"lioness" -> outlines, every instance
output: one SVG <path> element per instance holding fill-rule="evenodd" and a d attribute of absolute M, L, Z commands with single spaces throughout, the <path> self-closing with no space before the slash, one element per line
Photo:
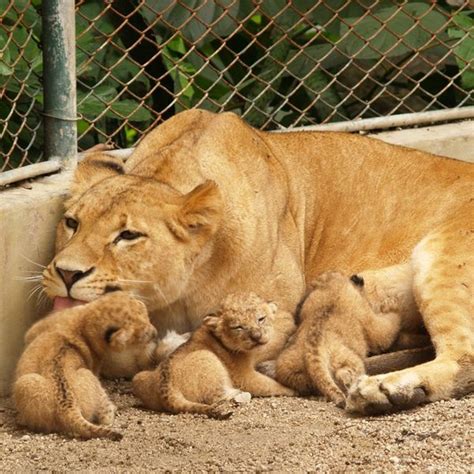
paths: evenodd
<path fill-rule="evenodd" d="M 324 271 L 336 268 L 346 273 L 404 263 L 411 255 L 414 266 L 413 292 L 436 350 L 436 360 L 409 369 L 363 379 L 351 393 L 360 412 L 402 408 L 411 400 L 423 402 L 452 397 L 472 390 L 474 378 L 474 319 L 473 315 L 474 249 L 474 168 L 469 164 L 390 144 L 364 136 L 327 132 L 269 133 L 256 130 L 232 113 L 216 114 L 200 110 L 188 110 L 164 122 L 143 139 L 123 167 L 112 158 L 91 156 L 77 167 L 63 220 L 58 224 L 56 255 L 43 274 L 47 295 L 89 301 L 117 287 L 131 292 L 144 300 L 157 326 L 184 332 L 198 326 L 203 316 L 217 308 L 219 302 L 229 293 L 253 291 L 291 313 L 304 293 L 305 283 Z"/>

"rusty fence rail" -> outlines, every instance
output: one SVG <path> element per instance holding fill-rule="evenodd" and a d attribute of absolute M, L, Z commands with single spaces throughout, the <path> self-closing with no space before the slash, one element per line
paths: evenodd
<path fill-rule="evenodd" d="M 61 109 L 60 120 L 77 125 L 77 148 L 82 151 L 100 142 L 112 141 L 118 147 L 132 147 L 141 136 L 161 121 L 184 109 L 198 106 L 214 111 L 234 111 L 257 127 L 269 130 L 420 112 L 449 110 L 474 106 L 474 1 L 298 0 L 80 0 L 55 0 L 61 9 L 75 5 L 77 108 Z M 55 118 L 62 84 L 50 84 L 58 78 L 50 75 L 49 53 L 43 62 L 42 53 L 49 47 L 48 22 L 40 20 L 48 0 L 0 0 L 0 172 L 38 161 L 54 153 L 45 151 L 42 123 Z M 70 18 L 63 27 L 72 27 Z"/>

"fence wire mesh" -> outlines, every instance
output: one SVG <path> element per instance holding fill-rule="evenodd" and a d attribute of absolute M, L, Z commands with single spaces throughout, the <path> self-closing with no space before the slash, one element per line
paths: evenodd
<path fill-rule="evenodd" d="M 17 0 L 12 1 L 0 0 L 0 172 L 37 161 L 41 156 L 42 135 L 41 124 L 42 91 L 41 80 L 42 61 L 40 48 L 41 26 L 41 19 L 31 1 Z"/>
<path fill-rule="evenodd" d="M 184 109 L 199 107 L 214 111 L 234 111 L 256 127 L 270 129 L 450 108 L 474 104 L 474 4 L 455 0 L 444 2 L 425 1 L 267 0 L 260 1 L 244 0 L 76 0 L 78 116 L 78 148 L 86 149 L 99 142 L 111 141 L 120 147 L 132 146 L 141 136 L 161 121 Z M 0 171 L 41 159 L 40 112 L 42 100 L 40 92 L 41 62 L 38 49 L 39 23 L 37 9 L 41 1 L 0 0 L 7 9 L 0 16 L 0 119 L 5 123 L 2 137 Z"/>

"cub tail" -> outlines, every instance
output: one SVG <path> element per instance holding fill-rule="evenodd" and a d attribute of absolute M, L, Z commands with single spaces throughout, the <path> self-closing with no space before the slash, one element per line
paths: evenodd
<path fill-rule="evenodd" d="M 77 406 L 66 409 L 62 414 L 61 419 L 64 427 L 64 431 L 74 437 L 85 439 L 100 438 L 106 438 L 115 441 L 119 441 L 123 438 L 122 434 L 107 427 L 93 424 L 86 420 L 82 415 L 80 410 Z"/>

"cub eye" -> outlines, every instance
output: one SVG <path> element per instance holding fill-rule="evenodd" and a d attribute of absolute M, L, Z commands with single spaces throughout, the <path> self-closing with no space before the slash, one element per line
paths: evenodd
<path fill-rule="evenodd" d="M 134 240 L 139 238 L 145 235 L 145 234 L 128 230 L 124 230 L 115 238 L 114 243 L 117 243 L 121 240 Z"/>
<path fill-rule="evenodd" d="M 242 331 L 244 329 L 243 326 L 235 326 L 230 328 L 233 330 L 238 331 Z"/>
<path fill-rule="evenodd" d="M 266 318 L 266 316 L 261 316 L 263 317 L 259 317 L 257 320 L 258 324 L 263 324 L 265 322 Z"/>
<path fill-rule="evenodd" d="M 75 231 L 76 230 L 77 230 L 79 224 L 78 221 L 70 217 L 69 217 L 65 219 L 65 223 L 66 227 Z"/>

